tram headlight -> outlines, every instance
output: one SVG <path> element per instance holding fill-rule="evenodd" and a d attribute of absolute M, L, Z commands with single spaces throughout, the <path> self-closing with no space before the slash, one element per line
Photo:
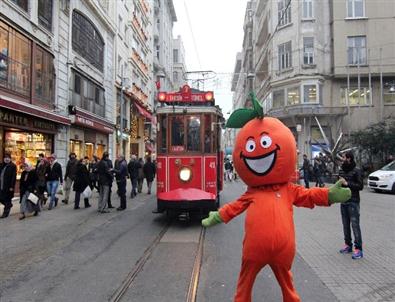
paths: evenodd
<path fill-rule="evenodd" d="M 180 180 L 184 182 L 188 182 L 191 178 L 192 177 L 192 173 L 191 169 L 187 167 L 182 167 L 184 168 L 181 168 L 179 172 L 179 176 Z"/>

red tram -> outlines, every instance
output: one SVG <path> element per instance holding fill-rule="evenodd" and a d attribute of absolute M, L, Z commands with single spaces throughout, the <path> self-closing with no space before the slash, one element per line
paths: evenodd
<path fill-rule="evenodd" d="M 224 120 L 220 107 L 215 106 L 214 95 L 212 91 L 205 92 L 191 88 L 186 84 L 177 92 L 173 93 L 159 92 L 158 99 L 160 105 L 157 109 L 157 193 L 157 212 L 171 211 L 186 212 L 197 210 L 204 212 L 219 208 L 219 195 L 223 185 L 223 153 L 221 149 L 221 126 Z"/>

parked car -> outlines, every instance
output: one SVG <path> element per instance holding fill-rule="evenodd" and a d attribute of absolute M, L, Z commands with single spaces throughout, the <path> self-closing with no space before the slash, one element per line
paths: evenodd
<path fill-rule="evenodd" d="M 395 193 L 395 161 L 391 162 L 380 169 L 370 174 L 368 178 L 368 188 L 372 189 L 377 192 L 383 191 Z"/>

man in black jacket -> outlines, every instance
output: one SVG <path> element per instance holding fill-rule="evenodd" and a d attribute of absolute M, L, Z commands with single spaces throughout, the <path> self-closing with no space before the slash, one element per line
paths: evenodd
<path fill-rule="evenodd" d="M 46 175 L 45 173 L 47 185 L 47 191 L 50 197 L 50 202 L 47 210 L 51 210 L 55 205 L 56 208 L 58 199 L 56 196 L 57 191 L 59 184 L 63 185 L 62 167 L 61 166 L 57 161 L 56 154 L 52 154 L 50 158 L 50 165 L 47 166 Z"/>
<path fill-rule="evenodd" d="M 123 155 L 119 155 L 119 156 L 114 169 L 117 184 L 118 188 L 118 195 L 120 198 L 120 206 L 116 209 L 119 211 L 125 210 L 126 208 L 126 190 L 128 170 L 127 163 Z"/>
<path fill-rule="evenodd" d="M 109 156 L 108 152 L 104 152 L 102 158 L 99 162 L 97 167 L 98 171 L 99 193 L 100 193 L 98 205 L 98 211 L 101 213 L 109 213 L 105 208 L 109 199 L 110 189 L 113 179 L 113 173 L 112 164 L 109 160 Z"/>
<path fill-rule="evenodd" d="M 131 198 L 134 198 L 137 194 L 137 186 L 139 171 L 140 167 L 141 169 L 142 167 L 140 163 L 135 155 L 133 155 L 132 154 L 131 159 L 128 164 L 128 170 L 129 176 L 131 180 L 132 188 L 131 194 Z"/>
<path fill-rule="evenodd" d="M 363 181 L 362 174 L 358 168 L 357 170 L 353 153 L 349 151 L 343 155 L 343 162 L 340 173 L 340 180 L 342 180 L 343 187 L 347 187 L 351 189 L 352 195 L 350 199 L 346 202 L 341 204 L 341 211 L 344 235 L 345 245 L 339 252 L 343 254 L 352 253 L 352 259 L 359 259 L 363 257 L 362 246 L 362 238 L 359 219 L 360 217 L 360 197 L 359 193 L 363 188 Z M 352 249 L 351 227 L 354 235 L 354 253 Z"/>
<path fill-rule="evenodd" d="M 10 211 L 12 207 L 12 199 L 14 195 L 14 191 L 16 179 L 16 166 L 11 160 L 11 156 L 9 153 L 5 153 L 3 161 L 0 166 L 0 201 L 4 206 L 4 212 L 0 218 L 5 218 L 9 216 Z"/>
<path fill-rule="evenodd" d="M 64 178 L 65 183 L 64 190 L 64 198 L 62 201 L 63 203 L 68 204 L 70 192 L 74 181 L 76 176 L 76 172 L 78 161 L 74 152 L 73 152 L 69 154 L 69 159 L 66 165 L 66 170 Z"/>

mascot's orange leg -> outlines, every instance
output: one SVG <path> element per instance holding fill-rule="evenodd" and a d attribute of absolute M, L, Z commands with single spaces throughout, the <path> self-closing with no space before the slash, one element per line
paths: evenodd
<path fill-rule="evenodd" d="M 242 261 L 242 265 L 238 281 L 236 294 L 234 302 L 251 302 L 253 285 L 257 275 L 259 272 L 266 264 L 259 263 L 251 260 L 247 260 L 243 259 Z"/>
<path fill-rule="evenodd" d="M 299 302 L 301 301 L 294 287 L 292 274 L 290 270 L 284 267 L 279 266 L 271 265 L 271 267 L 274 273 L 281 288 L 284 302 Z"/>

